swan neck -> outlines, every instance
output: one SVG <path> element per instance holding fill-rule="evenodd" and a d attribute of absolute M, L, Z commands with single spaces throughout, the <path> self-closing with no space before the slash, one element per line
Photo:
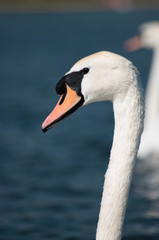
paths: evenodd
<path fill-rule="evenodd" d="M 143 127 L 143 106 L 141 94 L 140 90 L 136 86 L 132 86 L 129 90 L 125 98 L 121 100 L 120 99 L 116 99 L 113 104 L 115 121 L 115 126 L 112 149 L 111 148 L 110 160 L 107 172 L 106 172 L 101 206 L 97 231 L 96 240 L 120 240 L 122 232 L 123 224 L 129 191 L 135 159 L 139 145 L 140 137 Z"/>
<path fill-rule="evenodd" d="M 158 117 L 159 113 L 159 78 L 158 80 L 159 72 L 159 46 L 155 48 L 154 47 L 153 53 L 152 62 L 149 76 L 146 93 L 146 99 L 145 97 L 146 105 L 146 112 L 145 121 L 145 125 L 149 125 L 152 124 L 152 120 L 153 121 Z"/>

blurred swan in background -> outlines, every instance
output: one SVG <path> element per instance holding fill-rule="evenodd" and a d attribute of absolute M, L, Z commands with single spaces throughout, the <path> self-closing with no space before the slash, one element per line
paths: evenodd
<path fill-rule="evenodd" d="M 136 36 L 131 38 L 126 41 L 124 45 L 127 51 L 135 51 L 142 48 L 146 48 L 153 49 L 153 56 L 149 78 L 147 85 L 145 101 L 146 106 L 145 121 L 144 131 L 141 138 L 141 143 L 139 148 L 138 157 L 141 158 L 148 158 L 152 156 L 159 159 L 159 22 L 155 22 L 149 22 L 142 24 L 139 28 L 139 32 Z"/>
<path fill-rule="evenodd" d="M 134 164 L 140 140 L 141 133 L 143 128 L 143 120 L 144 110 L 142 94 L 140 84 L 138 81 L 138 74 L 136 69 L 130 61 L 118 55 L 108 52 L 103 51 L 89 56 L 77 62 L 63 78 L 57 84 L 56 89 L 57 93 L 61 95 L 60 99 L 55 108 L 46 119 L 42 125 L 42 130 L 45 132 L 56 125 L 62 120 L 80 107 L 88 104 L 94 102 L 107 100 L 112 101 L 113 105 L 115 120 L 115 126 L 114 135 L 109 164 L 105 177 L 103 192 L 96 237 L 96 240 L 121 240 L 123 224 L 127 202 Z M 78 131 L 74 134 L 78 134 Z"/>

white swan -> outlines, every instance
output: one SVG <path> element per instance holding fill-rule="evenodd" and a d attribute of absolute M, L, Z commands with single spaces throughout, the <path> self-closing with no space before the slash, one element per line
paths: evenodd
<path fill-rule="evenodd" d="M 96 236 L 96 240 L 117 240 L 121 239 L 123 223 L 131 179 L 135 160 L 143 127 L 143 117 L 144 113 L 143 100 L 140 85 L 138 81 L 137 71 L 130 61 L 118 55 L 108 52 L 103 51 L 89 56 L 77 62 L 65 76 L 60 81 L 56 87 L 56 92 L 62 96 L 52 112 L 46 119 L 42 125 L 42 129 L 44 132 L 51 128 L 64 118 L 74 112 L 78 107 L 97 101 L 107 100 L 112 101 L 114 110 L 115 120 L 115 126 L 113 142 L 110 157 L 110 162 L 105 177 L 104 187 Z"/>
<path fill-rule="evenodd" d="M 153 57 L 151 69 L 150 71 L 145 100 L 146 107 L 145 120 L 145 124 L 144 131 L 141 138 L 141 144 L 139 149 L 138 156 L 141 158 L 149 158 L 150 155 L 154 155 L 154 157 L 159 156 L 159 142 L 158 138 L 159 134 L 159 22 L 147 22 L 149 23 L 142 24 L 139 29 L 139 34 L 136 36 L 126 41 L 125 46 L 128 51 L 132 51 L 137 50 L 144 47 L 153 49 Z"/>

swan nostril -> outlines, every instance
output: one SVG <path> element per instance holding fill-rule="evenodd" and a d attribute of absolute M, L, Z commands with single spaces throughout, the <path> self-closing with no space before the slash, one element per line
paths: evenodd
<path fill-rule="evenodd" d="M 59 103 L 60 106 L 64 101 L 66 96 L 67 90 L 65 90 L 64 94 L 63 94 Z"/>

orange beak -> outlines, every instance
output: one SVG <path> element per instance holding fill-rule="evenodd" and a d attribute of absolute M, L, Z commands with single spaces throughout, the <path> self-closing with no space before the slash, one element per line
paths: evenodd
<path fill-rule="evenodd" d="M 45 132 L 50 129 L 56 125 L 66 117 L 68 116 L 76 110 L 82 105 L 84 101 L 82 96 L 78 96 L 75 90 L 72 90 L 66 83 L 66 94 L 63 94 L 60 98 L 57 104 L 53 110 L 45 120 L 42 125 L 42 131 Z"/>
<path fill-rule="evenodd" d="M 137 35 L 131 38 L 126 41 L 125 40 L 124 46 L 125 50 L 129 52 L 137 51 L 138 50 L 142 48 L 142 44 L 139 36 Z"/>

